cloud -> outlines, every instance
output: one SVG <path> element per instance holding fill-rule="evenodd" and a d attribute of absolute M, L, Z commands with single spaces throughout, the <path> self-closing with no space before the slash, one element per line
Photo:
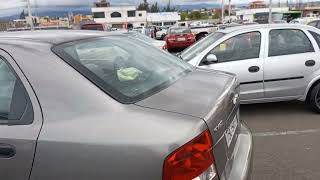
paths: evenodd
<path fill-rule="evenodd" d="M 22 0 L 0 0 L 0 9 L 8 9 L 12 8 L 21 7 L 27 5 L 25 4 L 27 3 Z"/>
<path fill-rule="evenodd" d="M 43 6 L 48 6 L 67 5 L 92 5 L 94 1 L 95 2 L 99 1 L 101 0 L 30 0 L 32 5 Z M 0 10 L 2 9 L 6 9 L 20 7 L 25 7 L 26 5 L 26 1 L 28 0 L 0 0 Z M 219 3 L 222 1 L 220 0 L 171 0 L 171 3 L 181 5 L 186 4 L 207 3 Z M 125 3 L 128 4 L 134 4 L 136 5 L 144 1 L 142 0 L 108 0 L 113 4 Z M 235 4 L 244 3 L 248 3 L 253 1 L 255 0 L 231 0 L 232 3 L 237 3 Z M 161 4 L 166 4 L 170 1 L 168 0 L 148 0 L 148 2 L 152 3 L 157 2 Z M 291 2 L 295 2 L 298 0 L 289 0 Z M 287 0 L 282 0 L 280 1 L 286 2 Z M 225 0 L 226 4 L 229 0 Z M 265 0 L 263 1 L 267 2 L 270 0 Z M 309 0 L 302 0 L 305 1 L 311 1 Z M 316 1 L 320 1 L 318 0 L 313 0 Z"/>

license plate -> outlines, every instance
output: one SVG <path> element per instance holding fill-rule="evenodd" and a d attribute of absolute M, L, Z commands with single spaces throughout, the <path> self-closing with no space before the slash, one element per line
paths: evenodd
<path fill-rule="evenodd" d="M 236 131 L 238 124 L 237 116 L 235 116 L 235 117 L 229 126 L 226 130 L 225 132 L 225 136 L 228 148 L 230 147 L 228 146 L 230 146 Z"/>
<path fill-rule="evenodd" d="M 185 38 L 177 38 L 177 41 L 185 41 L 187 39 Z"/>

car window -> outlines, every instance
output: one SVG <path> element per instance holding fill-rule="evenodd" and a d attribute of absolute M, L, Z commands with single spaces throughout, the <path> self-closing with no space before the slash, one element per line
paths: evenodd
<path fill-rule="evenodd" d="M 309 31 L 312 35 L 316 41 L 319 47 L 320 47 L 320 34 L 317 33 L 312 31 Z"/>
<path fill-rule="evenodd" d="M 215 32 L 202 39 L 196 43 L 195 43 L 188 48 L 182 52 L 180 57 L 185 61 L 187 62 L 192 60 L 195 57 L 204 51 L 210 46 L 212 45 L 217 41 L 224 36 L 225 36 L 225 34 L 221 32 Z"/>
<path fill-rule="evenodd" d="M 276 56 L 284 55 L 297 54 L 310 52 L 314 52 L 314 49 L 309 39 L 303 31 L 295 29 L 278 29 L 276 30 L 271 30 L 269 34 L 269 57 Z"/>
<path fill-rule="evenodd" d="M 209 54 L 213 54 L 217 56 L 218 62 L 228 62 L 232 61 L 250 59 L 255 58 L 259 58 L 260 53 L 261 39 L 261 33 L 259 32 L 248 32 L 250 33 L 246 33 L 238 35 L 237 35 L 223 42 L 214 48 Z"/>
<path fill-rule="evenodd" d="M 0 121 L 1 123 L 13 121 L 18 121 L 23 119 L 22 117 L 23 115 L 27 115 L 27 113 L 32 113 L 30 107 L 27 112 L 26 110 L 27 106 L 30 105 L 29 101 L 30 101 L 24 88 L 22 84 L 11 69 L 4 60 L 4 58 L 0 57 Z M 28 122 L 32 121 L 33 119 L 29 116 Z"/>
<path fill-rule="evenodd" d="M 130 104 L 141 100 L 156 93 L 169 86 L 180 78 L 193 70 L 192 66 L 176 57 L 168 53 L 164 53 L 160 50 L 138 40 L 128 37 L 118 36 L 98 38 L 72 42 L 57 46 L 52 50 L 77 70 L 103 90 L 121 103 Z"/>
<path fill-rule="evenodd" d="M 188 28 L 171 28 L 170 30 L 169 28 L 169 33 L 172 34 L 180 34 L 187 33 L 191 33 L 191 30 Z"/>
<path fill-rule="evenodd" d="M 314 22 L 310 22 L 308 25 L 315 27 L 317 26 L 317 21 L 312 21 Z"/>

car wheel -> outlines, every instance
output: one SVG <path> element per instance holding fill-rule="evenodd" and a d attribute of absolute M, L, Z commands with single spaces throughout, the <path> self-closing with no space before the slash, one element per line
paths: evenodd
<path fill-rule="evenodd" d="M 161 40 L 165 40 L 164 39 L 166 35 L 167 34 L 163 34 L 162 33 Z"/>
<path fill-rule="evenodd" d="M 309 108 L 310 106 L 310 109 L 318 113 L 320 113 L 320 83 L 318 83 L 318 84 L 314 86 L 311 90 L 308 98 L 308 103 L 307 101 Z"/>

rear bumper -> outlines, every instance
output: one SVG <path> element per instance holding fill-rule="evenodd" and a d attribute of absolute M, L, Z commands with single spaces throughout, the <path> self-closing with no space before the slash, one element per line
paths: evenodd
<path fill-rule="evenodd" d="M 251 180 L 251 176 L 253 159 L 253 142 L 251 133 L 249 129 L 243 124 L 241 124 L 241 131 L 238 137 L 238 139 L 235 147 L 235 151 L 233 163 L 231 171 L 227 180 Z"/>
<path fill-rule="evenodd" d="M 167 42 L 167 45 L 168 49 L 181 48 L 186 48 L 192 45 L 195 41 L 187 41 L 183 42 Z"/>

